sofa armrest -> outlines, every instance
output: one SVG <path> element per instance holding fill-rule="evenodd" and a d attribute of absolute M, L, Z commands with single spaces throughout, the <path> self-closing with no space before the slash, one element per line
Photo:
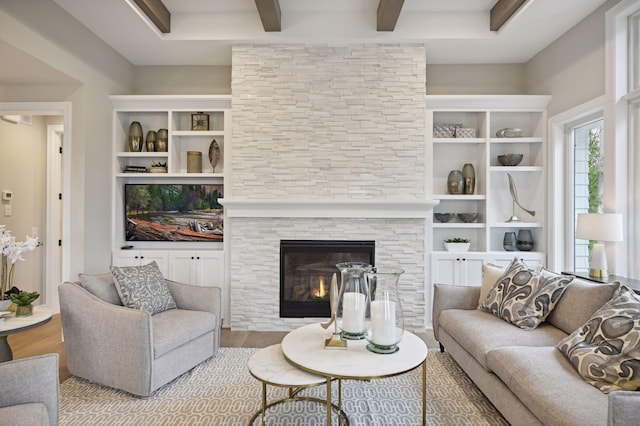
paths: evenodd
<path fill-rule="evenodd" d="M 117 383 L 117 387 L 135 393 L 141 383 L 147 383 L 151 387 L 153 352 L 152 326 L 151 317 L 148 312 L 111 304 L 100 299 L 75 283 L 65 282 L 59 286 L 59 299 L 64 340 L 69 370 L 72 374 L 110 386 Z"/>
<path fill-rule="evenodd" d="M 47 354 L 44 355 L 0 363 L 0 381 L 2 388 L 0 395 L 0 407 L 7 407 L 21 404 L 36 403 L 43 403 L 46 407 L 48 416 L 51 425 L 58 425 L 59 413 L 59 354 Z"/>
<path fill-rule="evenodd" d="M 480 294 L 480 287 L 457 286 L 441 284 L 434 284 L 434 294 L 432 314 L 433 329 L 436 340 L 439 340 L 438 332 L 439 324 L 439 318 L 440 312 L 449 309 L 460 309 L 471 310 L 477 308 Z"/>
<path fill-rule="evenodd" d="M 636 391 L 617 391 L 609 394 L 608 399 L 608 419 L 607 424 L 610 426 L 616 426 L 636 424 L 640 416 L 640 392 Z"/>
<path fill-rule="evenodd" d="M 184 309 L 211 312 L 221 318 L 221 289 L 217 287 L 210 287 L 198 286 L 176 282 L 171 280 L 165 280 L 173 297 L 179 309 Z"/>

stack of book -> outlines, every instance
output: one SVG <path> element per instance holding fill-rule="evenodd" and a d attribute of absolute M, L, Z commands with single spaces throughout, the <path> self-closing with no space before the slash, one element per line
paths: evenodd
<path fill-rule="evenodd" d="M 127 165 L 124 170 L 124 173 L 144 173 L 148 172 L 147 168 L 144 166 L 135 166 Z"/>

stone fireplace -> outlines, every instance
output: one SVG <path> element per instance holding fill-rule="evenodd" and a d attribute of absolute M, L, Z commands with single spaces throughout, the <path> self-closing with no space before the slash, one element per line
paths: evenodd
<path fill-rule="evenodd" d="M 226 315 L 233 330 L 284 331 L 320 320 L 316 317 L 280 318 L 280 240 L 335 240 L 375 241 L 375 265 L 404 268 L 399 287 L 407 330 L 419 330 L 424 328 L 428 295 L 425 291 L 426 277 L 426 228 L 431 209 L 429 176 L 426 172 L 425 120 L 426 58 L 424 46 L 414 45 L 237 45 L 232 48 L 232 150 L 228 154 L 228 177 L 225 181 L 225 248 L 228 252 L 229 311 Z"/>
<path fill-rule="evenodd" d="M 337 240 L 332 241 L 322 240 L 281 240 L 280 245 L 280 318 L 304 318 L 308 317 L 325 318 L 330 318 L 330 306 L 329 299 L 331 282 L 334 275 L 340 281 L 339 272 L 335 265 L 341 262 L 360 262 L 373 265 L 375 258 L 375 241 L 365 241 Z"/>

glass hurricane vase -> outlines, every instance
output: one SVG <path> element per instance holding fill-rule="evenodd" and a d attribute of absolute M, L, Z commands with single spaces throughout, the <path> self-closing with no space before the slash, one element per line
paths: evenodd
<path fill-rule="evenodd" d="M 398 268 L 372 268 L 366 275 L 369 292 L 370 314 L 370 326 L 366 331 L 365 336 L 368 342 L 367 349 L 373 353 L 388 354 L 399 351 L 398 344 L 402 339 L 404 331 L 404 318 L 397 287 L 400 276 L 405 271 Z"/>
<path fill-rule="evenodd" d="M 336 317 L 338 326 L 341 331 L 341 337 L 348 340 L 359 340 L 364 339 L 366 330 L 369 324 L 368 309 L 368 292 L 365 274 L 371 270 L 371 265 L 358 262 L 344 262 L 336 265 L 341 273 L 339 296 Z"/>

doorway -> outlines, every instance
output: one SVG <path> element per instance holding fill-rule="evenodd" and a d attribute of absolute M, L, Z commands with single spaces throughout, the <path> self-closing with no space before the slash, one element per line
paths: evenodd
<path fill-rule="evenodd" d="M 40 285 L 42 296 L 42 303 L 47 305 L 55 313 L 59 312 L 57 288 L 61 282 L 70 279 L 70 257 L 71 249 L 70 244 L 62 244 L 71 241 L 70 216 L 70 196 L 61 196 L 57 194 L 70 194 L 70 182 L 71 160 L 70 155 L 61 155 L 59 149 L 64 141 L 66 152 L 71 152 L 71 133 L 64 134 L 64 129 L 71 129 L 71 103 L 67 102 L 0 102 L 0 115 L 51 116 L 61 116 L 63 124 L 46 126 L 47 151 L 47 161 L 45 213 L 45 249 L 43 271 L 43 280 Z M 59 154 L 53 156 L 54 151 Z M 56 191 L 52 196 L 52 191 Z"/>

